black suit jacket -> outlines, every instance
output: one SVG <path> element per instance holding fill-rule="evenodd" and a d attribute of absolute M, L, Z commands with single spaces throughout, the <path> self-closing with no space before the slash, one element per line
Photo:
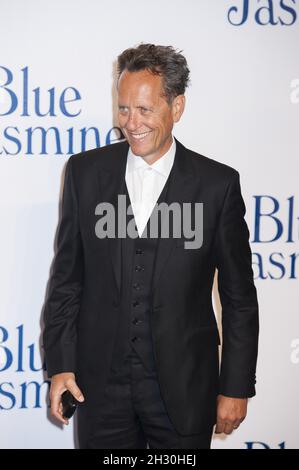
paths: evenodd
<path fill-rule="evenodd" d="M 255 395 L 255 376 L 258 340 L 258 306 L 252 271 L 248 229 L 244 218 L 245 208 L 240 189 L 238 172 L 230 167 L 189 150 L 176 140 L 177 148 L 166 202 L 203 202 L 203 243 L 200 249 L 184 249 L 184 239 L 159 239 L 152 293 L 151 324 L 161 392 L 168 412 L 178 432 L 185 435 L 204 431 L 216 418 L 216 398 L 218 393 L 233 397 L 250 397 Z M 66 167 L 61 219 L 57 239 L 57 249 L 49 285 L 49 293 L 45 308 L 45 328 L 43 338 L 48 376 L 65 371 L 73 371 L 86 399 L 84 406 L 91 410 L 100 403 L 109 371 L 120 312 L 121 266 L 120 239 L 98 239 L 95 233 L 95 225 L 99 217 L 95 213 L 95 207 L 100 201 L 116 204 L 118 194 L 124 182 L 128 144 L 123 142 L 71 156 Z M 211 291 L 216 267 L 218 270 L 218 286 L 222 307 L 223 346 L 220 373 L 218 355 L 219 335 L 213 310 Z"/>

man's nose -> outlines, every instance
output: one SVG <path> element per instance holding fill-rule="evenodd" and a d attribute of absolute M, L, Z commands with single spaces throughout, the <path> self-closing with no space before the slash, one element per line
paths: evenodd
<path fill-rule="evenodd" d="M 130 112 L 128 116 L 128 118 L 125 126 L 128 130 L 132 131 L 138 128 L 139 126 L 139 119 L 138 115 L 134 112 Z"/>

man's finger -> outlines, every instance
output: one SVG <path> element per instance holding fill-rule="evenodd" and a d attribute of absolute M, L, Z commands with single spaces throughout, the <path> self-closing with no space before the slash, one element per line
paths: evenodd
<path fill-rule="evenodd" d="M 77 385 L 75 381 L 72 380 L 71 382 L 71 380 L 66 384 L 67 388 L 75 398 L 77 400 L 80 402 L 84 402 L 84 398 L 83 394 Z"/>
<path fill-rule="evenodd" d="M 229 421 L 218 420 L 217 423 L 215 430 L 215 432 L 216 434 L 221 433 L 231 434 L 232 431 L 238 428 L 240 424 L 240 420 L 236 420 L 231 422 Z"/>
<path fill-rule="evenodd" d="M 234 428 L 232 424 L 228 423 L 225 424 L 224 433 L 226 434 L 230 434 L 232 433 Z"/>
<path fill-rule="evenodd" d="M 216 434 L 224 432 L 225 422 L 218 420 L 216 425 L 215 432 Z"/>
<path fill-rule="evenodd" d="M 63 418 L 62 414 L 61 395 L 56 393 L 51 396 L 51 414 L 59 421 L 64 424 L 68 424 L 68 419 L 64 418 Z"/>

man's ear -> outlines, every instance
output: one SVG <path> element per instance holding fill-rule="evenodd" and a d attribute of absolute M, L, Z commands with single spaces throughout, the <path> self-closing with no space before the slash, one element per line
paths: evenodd
<path fill-rule="evenodd" d="M 180 119 L 183 113 L 185 106 L 185 96 L 183 95 L 179 95 L 175 97 L 172 103 L 172 108 L 173 120 L 174 122 L 178 122 Z"/>

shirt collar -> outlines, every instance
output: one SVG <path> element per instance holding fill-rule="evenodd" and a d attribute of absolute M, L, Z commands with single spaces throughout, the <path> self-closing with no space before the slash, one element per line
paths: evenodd
<path fill-rule="evenodd" d="M 161 157 L 157 161 L 150 165 L 141 157 L 136 155 L 132 151 L 130 146 L 129 148 L 127 162 L 127 169 L 129 173 L 135 171 L 139 169 L 146 169 L 150 167 L 167 178 L 169 174 L 173 164 L 176 150 L 176 144 L 175 140 L 172 135 L 172 143 L 168 151 Z"/>

